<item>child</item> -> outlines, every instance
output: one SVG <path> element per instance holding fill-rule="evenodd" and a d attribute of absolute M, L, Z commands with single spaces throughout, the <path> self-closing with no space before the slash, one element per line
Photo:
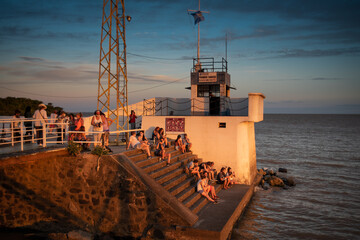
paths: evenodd
<path fill-rule="evenodd" d="M 170 166 L 171 165 L 170 161 L 171 157 L 171 154 L 166 153 L 165 148 L 165 143 L 164 138 L 160 138 L 160 139 L 156 147 L 155 154 L 156 156 L 160 156 L 160 162 L 163 159 L 168 158 L 167 162 L 167 166 Z"/>

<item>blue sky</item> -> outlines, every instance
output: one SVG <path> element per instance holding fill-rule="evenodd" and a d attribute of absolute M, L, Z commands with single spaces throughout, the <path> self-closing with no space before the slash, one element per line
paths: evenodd
<path fill-rule="evenodd" d="M 246 97 L 249 92 L 261 92 L 266 95 L 265 106 L 265 113 L 360 113 L 360 1 L 282 1 L 202 0 L 201 5 L 202 10 L 210 12 L 201 23 L 201 57 L 213 57 L 218 60 L 225 56 L 225 33 L 229 35 L 228 48 L 228 59 L 232 85 L 238 89 L 231 92 L 231 97 Z M 0 97 L 28 97 L 63 107 L 68 111 L 93 111 L 96 107 L 102 10 L 103 0 L 65 0 L 61 1 L 47 0 L 1 0 L 0 5 Z M 132 16 L 132 21 L 126 25 L 129 103 L 156 96 L 169 97 L 190 97 L 190 91 L 183 89 L 190 86 L 190 70 L 192 66 L 192 58 L 196 56 L 197 28 L 187 10 L 198 8 L 198 1 L 162 0 L 134 0 L 125 2 L 127 15 Z"/>

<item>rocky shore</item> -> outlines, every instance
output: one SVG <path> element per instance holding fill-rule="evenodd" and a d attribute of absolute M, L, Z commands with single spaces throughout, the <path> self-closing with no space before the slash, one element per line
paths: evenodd
<path fill-rule="evenodd" d="M 264 190 L 268 190 L 271 187 L 280 187 L 284 189 L 288 189 L 296 185 L 295 179 L 291 176 L 287 176 L 287 169 L 285 168 L 279 168 L 278 171 L 272 169 L 262 168 L 263 169 L 258 169 L 258 173 L 263 176 L 262 179 L 259 184 Z"/>

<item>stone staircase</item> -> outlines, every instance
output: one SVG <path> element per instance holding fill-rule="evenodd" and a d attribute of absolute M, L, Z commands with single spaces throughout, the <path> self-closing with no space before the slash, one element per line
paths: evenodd
<path fill-rule="evenodd" d="M 190 162 L 197 158 L 200 164 L 202 159 L 198 159 L 196 154 L 189 152 L 181 153 L 180 149 L 176 151 L 174 146 L 170 146 L 169 148 L 166 148 L 166 152 L 171 154 L 171 165 L 166 167 L 167 161 L 159 161 L 159 157 L 155 156 L 152 150 L 152 158 L 148 160 L 145 153 L 139 149 L 127 151 L 123 153 L 138 166 L 143 169 L 143 170 L 166 190 L 175 197 L 195 214 L 197 214 L 209 201 L 196 192 L 196 182 L 194 177 L 189 175 L 184 172 L 184 167 Z M 215 187 L 216 192 L 221 191 L 222 185 L 217 184 Z"/>

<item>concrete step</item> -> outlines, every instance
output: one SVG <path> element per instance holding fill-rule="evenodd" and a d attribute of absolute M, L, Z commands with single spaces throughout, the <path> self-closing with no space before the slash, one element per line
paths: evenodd
<path fill-rule="evenodd" d="M 190 176 L 185 173 L 183 173 L 176 177 L 162 184 L 165 189 L 168 190 L 175 187 L 175 186 L 179 184 Z M 192 159 L 196 159 L 197 157 L 197 155 L 191 155 L 195 158 Z M 201 160 L 203 159 L 199 159 L 199 162 L 203 161 Z"/>
<path fill-rule="evenodd" d="M 185 179 L 178 184 L 173 187 L 172 188 L 168 190 L 171 194 L 175 196 L 176 195 L 183 191 L 186 188 L 190 186 L 193 181 L 193 184 L 195 180 L 194 177 L 189 177 Z"/>
<path fill-rule="evenodd" d="M 145 172 L 149 174 L 150 172 L 154 172 L 155 171 L 164 165 L 159 162 L 160 157 L 156 157 L 158 156 L 155 157 L 159 160 L 158 161 L 143 167 L 142 168 Z M 169 152 L 171 155 L 171 161 L 169 162 L 175 162 L 175 160 L 175 159 L 182 153 L 176 150 L 174 150 Z M 167 162 L 167 159 L 162 159 L 162 161 Z M 174 160 L 172 160 L 173 158 Z"/>
<path fill-rule="evenodd" d="M 194 190 L 191 195 L 186 198 L 182 203 L 187 207 L 189 208 L 197 201 L 203 196 L 197 192 L 195 192 L 195 187 Z"/>
<path fill-rule="evenodd" d="M 137 161 L 136 163 L 138 167 L 143 168 L 152 164 L 160 162 L 159 161 L 160 157 L 156 156 L 154 156 L 150 159 L 146 159 L 148 158 L 141 160 Z"/>
<path fill-rule="evenodd" d="M 201 196 L 201 198 L 195 202 L 191 207 L 190 205 L 190 209 L 193 213 L 197 214 L 207 203 L 210 203 L 210 201 L 206 199 L 207 198 Z M 215 187 L 216 194 L 217 193 L 222 189 L 222 185 L 221 184 L 217 184 L 213 187 Z"/>
<path fill-rule="evenodd" d="M 151 177 L 156 178 L 167 173 L 168 172 L 173 170 L 179 168 L 183 169 L 188 161 L 193 158 L 193 156 L 189 156 L 185 158 L 178 161 L 175 161 L 173 164 L 172 161 L 173 161 L 177 159 L 178 158 L 171 158 L 171 165 L 169 166 L 163 166 L 163 164 L 161 163 L 153 164 L 157 166 L 157 169 L 153 171 L 148 173 Z M 162 162 L 166 162 L 166 159 L 165 161 Z"/>
<path fill-rule="evenodd" d="M 184 190 L 179 193 L 175 196 L 178 200 L 184 203 L 185 206 L 184 200 L 188 198 L 193 194 L 196 192 L 196 183 L 192 183 L 192 185 L 190 182 L 190 185 L 188 187 L 184 188 Z M 196 201 L 195 199 L 194 202 Z"/>
<path fill-rule="evenodd" d="M 159 184 L 163 184 L 165 182 L 169 181 L 171 179 L 176 178 L 174 177 L 178 176 L 183 173 L 183 169 L 182 168 L 178 168 L 174 170 L 167 173 L 166 174 L 159 177 L 155 179 Z"/>
<path fill-rule="evenodd" d="M 162 185 L 165 189 L 169 191 L 169 189 L 170 189 L 181 183 L 181 182 L 185 180 L 190 176 L 185 173 L 183 173 L 176 177 L 162 184 Z"/>
<path fill-rule="evenodd" d="M 140 149 L 128 149 L 130 150 L 126 150 L 126 151 L 122 153 L 125 155 L 129 157 L 140 154 L 141 152 L 142 154 L 142 150 Z"/>

